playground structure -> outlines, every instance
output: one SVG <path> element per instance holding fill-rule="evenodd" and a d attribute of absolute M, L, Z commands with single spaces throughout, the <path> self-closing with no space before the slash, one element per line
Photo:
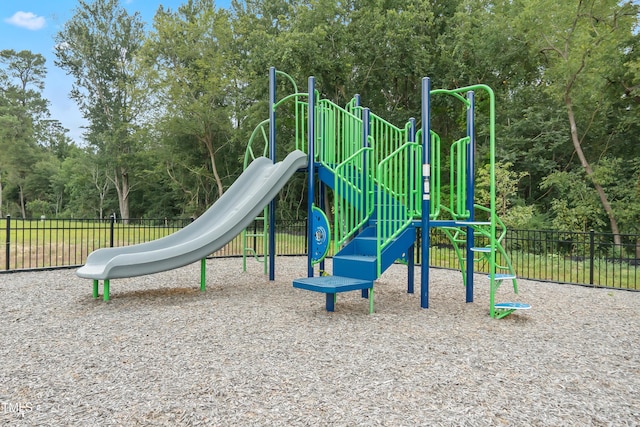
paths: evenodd
<path fill-rule="evenodd" d="M 466 289 L 466 302 L 473 302 L 473 277 L 475 263 L 487 263 L 490 292 L 490 316 L 498 319 L 518 310 L 531 308 L 528 304 L 512 302 L 495 303 L 496 291 L 504 281 L 510 281 L 516 294 L 518 290 L 515 272 L 502 244 L 506 229 L 496 213 L 495 172 L 495 98 L 492 90 L 486 85 L 477 85 L 451 90 L 431 90 L 429 77 L 422 80 L 422 129 L 417 129 L 415 119 L 411 118 L 401 128 L 391 124 L 361 105 L 357 94 L 344 108 L 326 99 L 319 99 L 314 77 L 308 77 L 308 92 L 300 92 L 291 76 L 272 67 L 269 74 L 269 118 L 258 125 L 250 138 L 245 157 L 245 167 L 259 153 L 275 162 L 277 141 L 277 111 L 287 105 L 294 117 L 295 149 L 307 153 L 308 229 L 308 247 L 307 277 L 294 280 L 294 287 L 326 294 L 326 310 L 333 311 L 337 293 L 362 289 L 362 295 L 369 298 L 369 311 L 373 312 L 373 283 L 398 258 L 408 265 L 408 293 L 414 293 L 414 249 L 417 228 L 423 229 L 420 298 L 422 308 L 429 308 L 429 264 L 430 230 L 437 227 L 442 229 L 455 249 Z M 466 136 L 450 144 L 449 206 L 441 204 L 442 154 L 440 138 L 430 127 L 431 96 L 449 96 L 461 102 L 467 113 Z M 475 204 L 475 91 L 484 91 L 489 99 L 489 126 L 490 198 L 489 207 Z M 261 215 L 266 234 L 265 269 L 272 281 L 275 276 L 275 201 Z M 326 186 L 334 193 L 333 228 L 328 223 L 324 196 Z M 293 92 L 276 99 L 277 75 L 293 87 Z M 324 259 L 332 244 L 334 251 L 332 276 L 324 275 Z M 320 264 L 320 276 L 314 277 L 314 264 Z M 244 264 L 250 251 L 245 243 Z"/>
<path fill-rule="evenodd" d="M 491 318 L 501 318 L 517 310 L 531 308 L 527 303 L 495 303 L 496 291 L 504 280 L 510 280 L 517 294 L 516 275 L 502 244 L 506 229 L 496 214 L 495 173 L 495 102 L 492 90 L 483 84 L 452 90 L 431 90 L 429 78 L 422 79 L 422 128 L 418 129 L 414 118 L 397 128 L 361 105 L 357 94 L 344 108 L 317 95 L 314 76 L 308 78 L 308 93 L 299 92 L 291 76 L 272 67 L 269 73 L 269 118 L 256 127 L 247 146 L 244 172 L 214 205 L 188 226 L 169 236 L 149 242 L 125 247 L 99 249 L 90 254 L 85 265 L 76 272 L 78 276 L 93 280 L 93 297 L 98 299 L 99 281 L 103 280 L 104 300 L 109 301 L 110 279 L 145 275 L 173 269 L 201 261 L 201 290 L 205 290 L 205 258 L 242 232 L 246 238 L 253 237 L 245 228 L 259 217 L 268 233 L 265 240 L 265 269 L 272 281 L 275 277 L 275 197 L 296 171 L 306 168 L 308 198 L 308 245 L 307 276 L 293 281 L 294 287 L 326 294 L 326 309 L 333 312 L 337 293 L 358 290 L 369 299 L 369 312 L 374 310 L 374 281 L 399 258 L 408 265 L 408 293 L 414 293 L 414 251 L 418 227 L 422 229 L 420 306 L 429 308 L 429 264 L 430 230 L 439 226 L 450 240 L 456 252 L 466 288 L 466 302 L 473 302 L 473 276 L 475 263 L 486 263 L 489 273 Z M 467 112 L 466 136 L 452 143 L 450 155 L 449 206 L 441 204 L 441 146 L 439 136 L 430 129 L 430 98 L 437 95 L 451 96 L 462 103 Z M 485 91 L 489 98 L 490 162 L 490 206 L 475 204 L 475 110 L 474 91 Z M 282 161 L 277 162 L 277 111 L 286 107 L 293 118 L 294 148 Z M 333 275 L 314 276 L 317 263 L 322 274 L 329 246 L 333 245 Z M 276 76 L 282 76 L 294 91 L 278 100 L 276 96 Z M 326 206 L 323 195 L 328 187 L 333 193 L 333 207 Z M 333 228 L 324 213 L 333 210 Z M 243 264 L 245 268 L 248 249 L 244 249 Z M 476 221 L 476 212 L 484 216 Z"/>

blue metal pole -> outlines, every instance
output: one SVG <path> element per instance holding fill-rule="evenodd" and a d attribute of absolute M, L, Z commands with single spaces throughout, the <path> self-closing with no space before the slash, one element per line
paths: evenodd
<path fill-rule="evenodd" d="M 475 114 L 474 110 L 475 104 L 474 91 L 468 91 L 467 96 L 469 104 L 467 111 L 467 135 L 470 139 L 467 149 L 467 153 L 466 176 L 467 182 L 466 186 L 467 190 L 466 198 L 467 210 L 470 212 L 469 221 L 475 221 L 474 205 L 475 201 L 475 191 L 474 187 L 475 181 L 475 125 L 474 118 Z M 467 227 L 467 247 L 466 292 L 466 303 L 473 302 L 474 287 L 473 283 L 474 269 L 474 254 L 471 248 L 475 246 L 474 231 L 472 227 Z"/>
<path fill-rule="evenodd" d="M 367 161 L 367 153 L 364 153 L 363 159 L 362 170 L 360 180 L 362 187 L 362 205 L 363 213 L 368 213 L 368 202 L 370 191 L 373 190 L 369 187 L 370 183 L 368 167 L 370 166 Z M 362 109 L 362 147 L 365 148 L 369 147 L 369 143 L 368 139 L 370 134 L 370 109 L 367 107 Z M 361 294 L 363 298 L 369 298 L 369 289 L 362 289 Z M 360 100 L 359 95 L 357 95 L 356 101 L 359 106 Z M 379 267 L 380 259 L 376 259 L 378 264 L 376 267 L 379 272 Z M 374 209 L 379 200 L 374 199 Z M 377 216 L 377 212 L 373 214 Z"/>
<path fill-rule="evenodd" d="M 324 183 L 320 179 L 319 182 L 319 207 L 322 211 L 326 213 L 326 200 L 325 202 L 326 187 Z M 320 261 L 319 265 L 320 275 L 321 275 L 326 271 L 325 268 L 325 260 L 324 258 Z"/>
<path fill-rule="evenodd" d="M 270 67 L 269 72 L 269 152 L 270 158 L 275 165 L 276 162 L 276 114 L 275 110 L 276 96 L 276 71 L 275 67 Z M 270 202 L 269 209 L 269 280 L 271 281 L 275 280 L 275 222 L 276 202 L 275 198 Z"/>
<path fill-rule="evenodd" d="M 315 78 L 311 75 L 308 79 L 308 163 L 308 221 L 311 221 L 313 204 L 315 195 L 315 144 L 315 106 L 316 102 L 315 95 Z M 314 237 L 314 231 L 311 223 L 309 223 L 308 230 L 308 258 L 307 262 L 308 272 L 308 277 L 313 277 L 314 274 L 312 260 L 312 244 Z"/>
<path fill-rule="evenodd" d="M 422 231 L 421 250 L 422 254 L 421 273 L 421 308 L 428 308 L 429 304 L 429 269 L 430 259 L 429 255 L 430 239 L 430 153 L 430 79 L 426 76 L 422 81 L 421 97 L 422 101 L 422 148 L 422 214 L 421 223 Z"/>

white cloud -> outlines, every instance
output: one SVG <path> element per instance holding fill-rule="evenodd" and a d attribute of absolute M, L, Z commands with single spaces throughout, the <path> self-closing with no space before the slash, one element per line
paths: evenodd
<path fill-rule="evenodd" d="M 9 23 L 13 25 L 31 30 L 38 30 L 44 27 L 46 23 L 45 18 L 37 15 L 31 12 L 17 11 L 12 17 L 5 19 L 5 22 Z"/>

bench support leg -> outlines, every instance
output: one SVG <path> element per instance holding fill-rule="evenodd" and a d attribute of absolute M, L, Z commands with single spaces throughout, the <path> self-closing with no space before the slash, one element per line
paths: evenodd
<path fill-rule="evenodd" d="M 96 299 L 97 299 L 99 295 L 98 284 L 99 286 L 99 281 L 97 280 L 93 280 L 93 298 Z"/>
<path fill-rule="evenodd" d="M 110 283 L 109 279 L 105 279 L 104 282 L 103 287 L 103 291 L 104 295 L 103 297 L 104 301 L 109 301 Z"/>
<path fill-rule="evenodd" d="M 334 310 L 336 295 L 335 293 L 326 293 L 326 311 L 331 312 L 335 311 Z"/>

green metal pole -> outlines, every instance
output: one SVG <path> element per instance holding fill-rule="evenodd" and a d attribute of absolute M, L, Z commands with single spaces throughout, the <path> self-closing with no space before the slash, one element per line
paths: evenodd
<path fill-rule="evenodd" d="M 96 299 L 97 299 L 99 295 L 98 294 L 98 287 L 99 281 L 97 280 L 93 280 L 93 298 Z"/>
<path fill-rule="evenodd" d="M 109 301 L 110 283 L 109 279 L 105 279 L 104 281 L 103 290 L 104 295 L 103 297 L 104 301 Z"/>
<path fill-rule="evenodd" d="M 206 289 L 206 258 L 202 258 L 204 259 L 201 259 L 201 281 L 200 290 L 204 292 Z"/>

